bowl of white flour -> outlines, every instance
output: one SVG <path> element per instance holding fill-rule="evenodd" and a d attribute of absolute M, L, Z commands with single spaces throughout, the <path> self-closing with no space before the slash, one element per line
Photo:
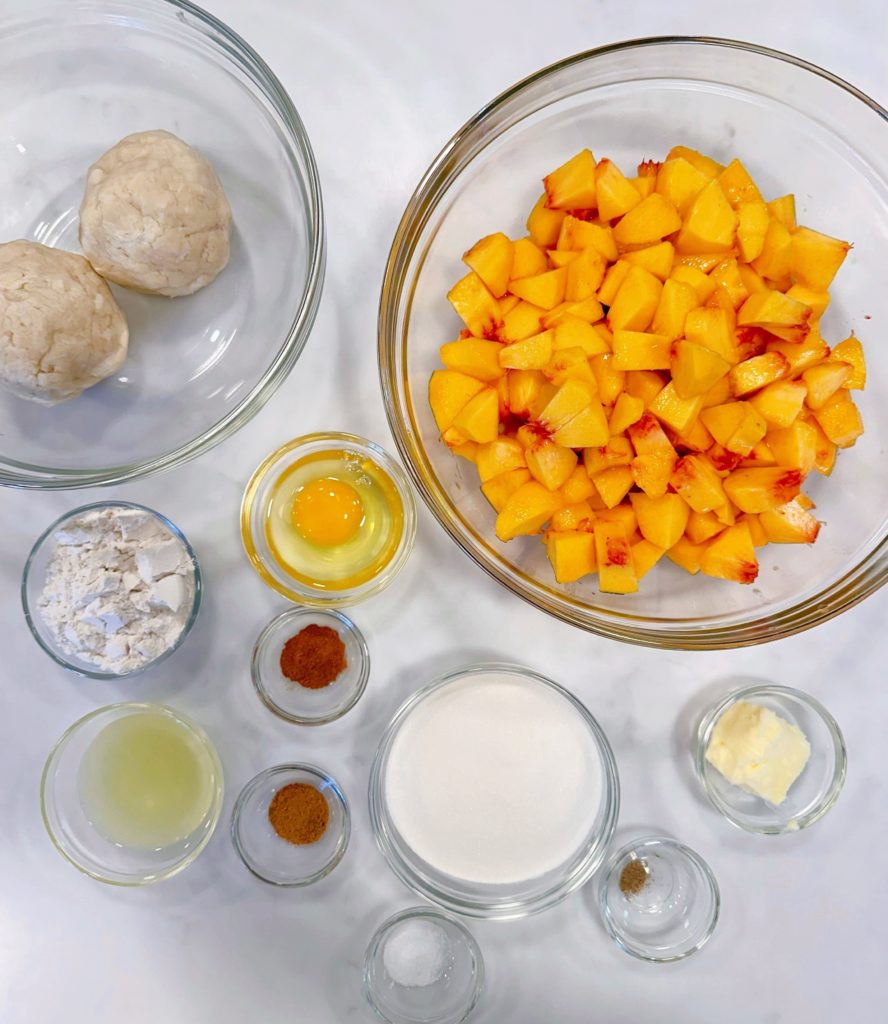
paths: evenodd
<path fill-rule="evenodd" d="M 470 917 L 516 919 L 551 907 L 589 879 L 603 859 L 615 828 L 619 805 L 619 783 L 612 751 L 598 723 L 578 699 L 554 682 L 527 669 L 505 664 L 486 664 L 453 673 L 416 692 L 398 710 L 380 742 L 370 779 L 370 815 L 377 843 L 394 872 L 416 892 L 447 909 Z"/>
<path fill-rule="evenodd" d="M 52 523 L 36 541 L 24 568 L 21 594 L 25 617 L 36 641 L 59 665 L 89 678 L 126 678 L 166 659 L 180 646 L 194 624 L 201 601 L 201 575 L 196 555 L 183 533 L 169 519 L 146 507 L 128 502 L 101 502 L 77 508 Z"/>

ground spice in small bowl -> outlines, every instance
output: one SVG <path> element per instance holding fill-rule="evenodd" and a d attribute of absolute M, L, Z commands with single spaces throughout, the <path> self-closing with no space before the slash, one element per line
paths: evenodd
<path fill-rule="evenodd" d="M 619 880 L 619 888 L 624 895 L 637 895 L 648 882 L 648 871 L 644 863 L 634 856 L 623 868 Z"/>
<path fill-rule="evenodd" d="M 320 689 L 332 683 L 347 667 L 346 648 L 338 632 L 331 627 L 311 624 L 286 641 L 281 652 L 280 661 L 281 671 L 287 679 L 309 689 Z"/>
<path fill-rule="evenodd" d="M 310 784 L 296 782 L 284 786 L 276 792 L 269 805 L 268 818 L 277 835 L 286 841 L 295 845 L 308 845 L 318 841 L 326 831 L 329 822 L 330 810 L 327 800 L 319 790 Z"/>

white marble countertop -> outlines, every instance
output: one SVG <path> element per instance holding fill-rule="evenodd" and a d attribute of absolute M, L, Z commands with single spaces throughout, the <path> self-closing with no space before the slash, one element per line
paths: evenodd
<path fill-rule="evenodd" d="M 273 718 L 252 693 L 247 666 L 252 639 L 281 604 L 250 571 L 240 548 L 235 514 L 243 483 L 260 457 L 287 437 L 319 428 L 348 429 L 390 444 L 375 368 L 375 313 L 384 260 L 397 219 L 418 178 L 445 139 L 486 100 L 525 74 L 572 51 L 636 35 L 680 33 L 735 36 L 785 49 L 829 68 L 885 103 L 888 95 L 883 14 L 871 0 L 669 4 L 544 0 L 355 3 L 351 0 L 213 0 L 206 5 L 244 35 L 277 71 L 304 117 L 319 162 L 329 227 L 327 285 L 313 336 L 295 372 L 264 410 L 233 439 L 182 470 L 113 491 L 56 494 L 0 492 L 0 723 L 0 821 L 0 1019 L 6 1024 L 48 1024 L 51 1020 L 139 1024 L 334 1024 L 372 1019 L 360 991 L 359 966 L 368 937 L 386 916 L 418 901 L 389 873 L 370 835 L 365 795 L 368 768 L 382 725 L 406 694 L 446 668 L 504 656 L 545 672 L 572 688 L 597 716 L 615 748 L 624 788 L 619 837 L 651 829 L 674 834 L 702 853 L 720 879 L 722 919 L 708 948 L 682 964 L 660 967 L 635 962 L 612 946 L 596 916 L 591 885 L 545 915 L 514 924 L 471 924 L 487 958 L 488 982 L 477 1023 L 744 1024 L 884 1020 L 888 996 L 888 889 L 883 874 L 888 797 L 879 758 L 884 753 L 886 592 L 810 634 L 754 650 L 698 655 L 646 651 L 605 641 L 547 618 L 500 588 L 458 551 L 422 508 L 416 553 L 395 586 L 352 611 L 370 644 L 374 671 L 362 704 L 342 721 L 318 730 L 299 730 Z M 354 841 L 342 866 L 307 891 L 277 891 L 251 878 L 237 859 L 223 826 L 193 868 L 164 884 L 133 892 L 101 886 L 78 874 L 55 853 L 41 825 L 36 791 L 45 754 L 65 727 L 95 706 L 134 696 L 172 703 L 202 721 L 218 745 L 227 776 L 225 823 L 238 788 L 260 768 L 291 758 L 318 762 L 339 778 L 354 808 Z M 102 494 L 158 506 L 183 528 L 197 548 L 206 575 L 206 602 L 194 635 L 171 661 L 128 686 L 79 681 L 52 665 L 30 638 L 21 616 L 17 587 L 24 557 L 37 531 L 63 511 Z M 762 676 L 805 689 L 826 703 L 844 730 L 850 753 L 848 784 L 836 808 L 811 831 L 774 840 L 736 832 L 703 802 L 691 772 L 690 727 L 706 703 L 737 676 Z M 361 393 L 343 394 L 337 367 L 347 362 Z"/>

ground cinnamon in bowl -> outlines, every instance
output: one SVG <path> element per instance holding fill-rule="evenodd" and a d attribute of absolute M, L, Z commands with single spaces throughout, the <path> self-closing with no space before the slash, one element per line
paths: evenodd
<path fill-rule="evenodd" d="M 268 818 L 278 836 L 295 845 L 308 845 L 318 841 L 324 834 L 329 823 L 330 809 L 327 800 L 319 790 L 310 784 L 295 782 L 284 786 L 276 792 L 269 805 Z"/>
<path fill-rule="evenodd" d="M 280 659 L 281 670 L 286 678 L 309 689 L 320 689 L 332 683 L 347 667 L 346 648 L 338 632 L 332 627 L 310 624 L 285 642 Z"/>

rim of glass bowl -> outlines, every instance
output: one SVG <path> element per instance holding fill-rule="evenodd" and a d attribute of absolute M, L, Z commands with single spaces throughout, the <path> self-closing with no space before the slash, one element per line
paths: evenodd
<path fill-rule="evenodd" d="M 372 965 L 382 941 L 396 925 L 412 920 L 432 920 L 436 922 L 444 921 L 455 928 L 465 941 L 474 966 L 472 996 L 457 1024 L 461 1024 L 472 1015 L 483 993 L 485 985 L 485 967 L 483 954 L 477 941 L 464 924 L 453 915 L 439 908 L 427 907 L 410 907 L 394 914 L 383 922 L 373 934 L 365 952 L 363 960 L 362 978 L 364 995 L 373 1012 L 386 1024 L 394 1023 L 377 1003 L 371 983 Z"/>
<path fill-rule="evenodd" d="M 726 649 L 773 641 L 804 631 L 846 611 L 880 588 L 888 578 L 888 537 L 884 538 L 866 557 L 823 590 L 772 615 L 727 625 L 668 627 L 620 611 L 596 612 L 560 594 L 542 592 L 533 579 L 491 553 L 486 544 L 472 533 L 464 535 L 451 510 L 451 502 L 444 488 L 436 481 L 418 437 L 418 430 L 411 414 L 406 375 L 407 329 L 398 325 L 400 314 L 411 305 L 407 275 L 424 229 L 452 183 L 486 147 L 519 122 L 553 101 L 546 89 L 547 80 L 608 54 L 677 45 L 733 49 L 784 62 L 824 79 L 861 101 L 888 122 L 888 113 L 881 105 L 846 81 L 809 62 L 777 50 L 740 41 L 714 37 L 666 36 L 633 39 L 585 51 L 543 68 L 506 89 L 469 119 L 443 147 L 420 180 L 399 222 L 386 265 L 378 312 L 378 366 L 386 414 L 399 453 L 413 482 L 434 517 L 456 543 L 482 569 L 525 601 L 563 621 L 608 638 L 661 649 L 696 650 Z"/>
<path fill-rule="evenodd" d="M 233 807 L 230 824 L 231 839 L 239 858 L 250 873 L 262 882 L 281 888 L 300 888 L 314 883 L 328 876 L 343 859 L 350 843 L 351 831 L 351 811 L 344 793 L 334 777 L 315 765 L 302 762 L 289 762 L 266 768 L 251 778 L 242 788 Z M 335 850 L 331 858 L 318 871 L 297 880 L 282 881 L 265 876 L 246 853 L 241 842 L 239 832 L 239 821 L 246 801 L 265 780 L 291 771 L 299 771 L 315 777 L 334 793 L 342 812 L 342 830 Z"/>
<path fill-rule="evenodd" d="M 224 774 L 221 761 L 213 743 L 204 729 L 189 716 L 165 704 L 149 702 L 125 701 L 103 706 L 81 717 L 66 729 L 53 746 L 45 762 L 40 785 L 41 814 L 44 826 L 53 844 L 61 855 L 80 872 L 99 882 L 125 888 L 130 888 L 153 884 L 170 878 L 189 866 L 207 846 L 220 820 L 224 797 Z M 180 722 L 199 740 L 212 761 L 217 780 L 211 807 L 206 815 L 209 824 L 200 840 L 183 858 L 164 870 L 153 872 L 150 877 L 126 879 L 108 877 L 89 869 L 71 856 L 62 844 L 51 826 L 47 809 L 48 784 L 51 770 L 73 736 L 84 726 L 100 716 L 135 709 L 159 710 Z"/>
<path fill-rule="evenodd" d="M 687 958 L 702 948 L 711 938 L 719 919 L 721 906 L 721 896 L 717 880 L 710 866 L 700 854 L 680 841 L 662 834 L 646 834 L 623 846 L 611 856 L 601 874 L 598 893 L 599 910 L 607 933 L 616 945 L 626 953 L 640 960 L 651 963 L 673 963 Z M 617 929 L 607 899 L 607 888 L 615 870 L 627 855 L 647 848 L 665 845 L 678 850 L 694 864 L 707 884 L 712 895 L 714 904 L 712 918 L 707 927 L 693 947 L 681 953 L 662 956 L 647 955 L 626 942 Z"/>
<path fill-rule="evenodd" d="M 245 553 L 258 576 L 270 587 L 292 602 L 325 609 L 340 607 L 356 603 L 383 590 L 401 571 L 414 547 L 417 524 L 416 503 L 410 483 L 402 467 L 378 444 L 358 435 L 341 432 L 317 432 L 292 439 L 269 454 L 254 471 L 244 491 L 240 514 L 241 537 Z M 356 451 L 377 461 L 391 479 L 401 499 L 403 512 L 402 534 L 396 550 L 389 561 L 374 577 L 352 588 L 326 591 L 309 587 L 288 576 L 288 583 L 269 570 L 253 538 L 252 518 L 256 496 L 266 476 L 281 459 L 299 449 L 317 445 L 327 445 Z"/>
<path fill-rule="evenodd" d="M 798 832 L 818 822 L 835 804 L 842 790 L 847 774 L 847 750 L 842 732 L 833 716 L 821 703 L 808 694 L 795 688 L 775 684 L 749 686 L 730 692 L 705 713 L 698 727 L 694 755 L 695 771 L 710 803 L 730 824 L 747 832 L 764 835 L 780 835 Z M 710 783 L 705 760 L 705 753 L 714 727 L 720 716 L 735 702 L 757 696 L 789 698 L 807 707 L 822 720 L 833 743 L 834 753 L 834 771 L 832 779 L 816 807 L 806 814 L 795 819 L 795 828 L 771 826 L 756 826 L 735 816 L 730 806 L 723 801 Z"/>
<path fill-rule="evenodd" d="M 365 691 L 370 672 L 370 656 L 365 637 L 352 620 L 337 608 L 290 608 L 275 616 L 263 629 L 256 640 L 251 657 L 251 678 L 257 695 L 265 707 L 281 719 L 299 725 L 316 726 L 330 723 L 342 717 L 355 706 Z M 348 701 L 331 712 L 322 716 L 312 717 L 300 716 L 287 711 L 273 700 L 263 681 L 260 666 L 261 655 L 278 625 L 284 620 L 297 622 L 300 618 L 307 617 L 329 616 L 337 620 L 345 632 L 353 637 L 360 651 L 360 671 L 351 696 Z"/>
<path fill-rule="evenodd" d="M 21 601 L 25 619 L 32 635 L 43 651 L 60 666 L 82 677 L 103 680 L 128 679 L 138 675 L 160 664 L 178 650 L 190 632 L 197 618 L 201 606 L 203 589 L 201 569 L 195 552 L 187 538 L 180 528 L 164 515 L 149 507 L 134 502 L 107 500 L 81 506 L 62 515 L 49 525 L 35 541 L 29 553 L 23 570 L 20 591 Z M 171 647 L 141 667 L 125 673 L 118 673 L 86 668 L 69 661 L 47 643 L 36 626 L 35 617 L 40 612 L 32 611 L 28 598 L 28 587 L 33 563 L 44 543 L 50 540 L 53 533 L 66 522 L 83 514 L 107 508 L 122 508 L 143 511 L 160 521 L 184 546 L 193 565 L 194 577 L 194 593 L 191 610 L 181 632 Z"/>
<path fill-rule="evenodd" d="M 269 66 L 243 38 L 215 16 L 185 0 L 106 0 L 105 6 L 117 5 L 128 20 L 144 13 L 167 19 L 181 32 L 183 15 L 188 23 L 218 55 L 244 74 L 267 102 L 279 124 L 281 140 L 297 179 L 306 209 L 308 250 L 308 269 L 305 287 L 287 333 L 272 361 L 254 387 L 231 411 L 198 437 L 173 450 L 139 462 L 88 470 L 36 466 L 5 461 L 0 463 L 0 486 L 49 490 L 57 490 L 108 485 L 145 477 L 178 466 L 208 451 L 240 429 L 265 405 L 289 374 L 306 345 L 320 304 L 325 264 L 325 230 L 321 188 L 316 162 L 305 126 L 284 87 Z M 79 17 L 96 9 L 96 4 L 87 0 L 63 4 L 42 2 L 36 8 L 26 4 L 8 18 L 0 20 L 0 32 L 8 34 L 44 20 L 49 12 L 63 8 Z"/>
<path fill-rule="evenodd" d="M 615 831 L 620 805 L 620 787 L 617 766 L 609 741 L 595 718 L 584 704 L 566 688 L 541 674 L 517 664 L 490 662 L 452 671 L 416 691 L 400 705 L 382 735 L 372 764 L 368 790 L 371 825 L 377 845 L 394 874 L 415 893 L 450 911 L 464 916 L 481 919 L 514 920 L 550 909 L 588 881 L 603 862 Z M 433 692 L 455 681 L 490 672 L 517 675 L 540 682 L 568 700 L 580 715 L 593 737 L 602 762 L 602 799 L 604 809 L 600 831 L 570 873 L 544 891 L 527 898 L 497 899 L 495 903 L 483 897 L 472 898 L 445 891 L 410 862 L 401 849 L 412 855 L 407 845 L 395 841 L 384 792 L 383 771 L 395 737 L 407 716 Z"/>

